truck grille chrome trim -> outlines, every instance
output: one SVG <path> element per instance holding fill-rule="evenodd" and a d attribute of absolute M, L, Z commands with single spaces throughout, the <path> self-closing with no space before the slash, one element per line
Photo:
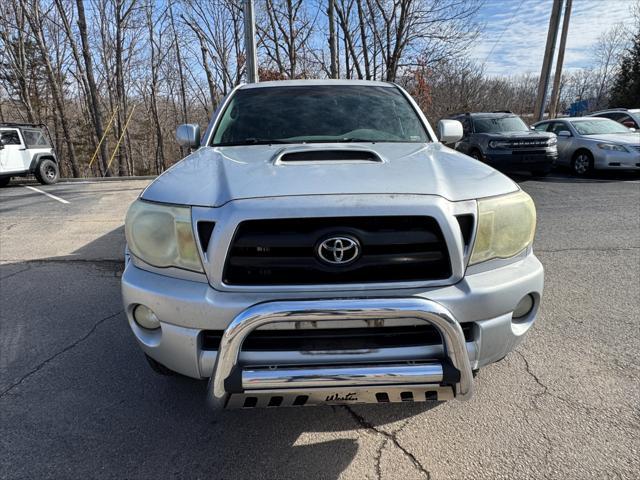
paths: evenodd
<path fill-rule="evenodd" d="M 230 404 L 230 398 L 243 396 L 242 406 L 257 406 L 259 397 L 269 397 L 271 390 L 275 390 L 274 396 L 282 396 L 298 392 L 292 404 L 306 404 L 311 397 L 316 404 L 347 403 L 378 403 L 383 396 L 377 393 L 387 393 L 397 385 L 376 385 L 376 376 L 387 383 L 395 375 L 406 380 L 399 380 L 404 383 L 420 382 L 413 385 L 407 391 L 414 391 L 410 398 L 421 397 L 428 399 L 427 393 L 444 386 L 438 382 L 439 371 L 444 382 L 453 384 L 453 396 L 464 401 L 472 396 L 473 388 L 471 367 L 461 326 L 450 312 L 438 303 L 418 297 L 399 298 L 350 299 L 266 302 L 252 306 L 241 313 L 232 321 L 223 334 L 208 388 L 208 401 L 213 408 L 220 409 L 239 405 Z M 239 354 L 244 340 L 252 331 L 266 324 L 278 322 L 318 322 L 345 319 L 358 319 L 367 320 L 409 318 L 421 320 L 435 326 L 441 334 L 447 358 L 439 364 L 433 362 L 420 364 L 345 366 L 316 367 L 310 379 L 303 376 L 311 367 L 298 370 L 290 367 L 280 370 L 276 368 L 271 378 L 261 370 L 244 369 L 238 365 Z M 246 389 L 253 380 L 257 390 Z M 287 377 L 292 380 L 289 389 L 286 384 Z M 346 389 L 342 394 L 336 389 Z M 264 388 L 268 385 L 279 388 Z M 278 401 L 270 398 L 266 402 Z M 354 394 L 345 396 L 344 392 Z M 410 397 L 405 395 L 405 402 Z"/>
<path fill-rule="evenodd" d="M 316 387 L 330 387 L 364 385 L 381 385 L 439 383 L 443 380 L 443 369 L 441 364 L 437 363 L 415 365 L 407 364 L 352 366 L 337 366 L 294 368 L 274 368 L 242 369 L 242 386 L 243 390 Z"/>

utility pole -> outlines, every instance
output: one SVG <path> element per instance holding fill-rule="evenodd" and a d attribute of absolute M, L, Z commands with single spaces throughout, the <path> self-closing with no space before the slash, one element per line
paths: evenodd
<path fill-rule="evenodd" d="M 255 36 L 255 17 L 253 0 L 244 0 L 244 29 L 245 43 L 246 61 L 247 83 L 257 83 L 259 80 L 258 75 Z"/>
<path fill-rule="evenodd" d="M 572 0 L 566 0 L 562 31 L 555 72 L 550 103 L 549 104 L 549 116 L 554 118 L 557 114 L 557 110 L 559 101 L 561 74 L 562 76 L 563 63 L 568 32 L 572 5 Z"/>
<path fill-rule="evenodd" d="M 337 43 L 335 19 L 335 0 L 328 0 L 328 10 L 327 10 L 329 29 L 329 39 L 330 61 L 330 78 L 334 79 L 338 78 L 337 53 Z"/>
<path fill-rule="evenodd" d="M 549 81 L 551 65 L 553 59 L 559 26 L 560 14 L 563 0 L 554 0 L 550 19 L 543 63 L 539 82 L 534 114 L 535 121 L 539 121 L 543 119 Z"/>

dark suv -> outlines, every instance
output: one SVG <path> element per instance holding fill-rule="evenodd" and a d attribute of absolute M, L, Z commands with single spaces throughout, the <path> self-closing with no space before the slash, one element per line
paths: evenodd
<path fill-rule="evenodd" d="M 463 138 L 455 144 L 455 149 L 503 171 L 528 171 L 535 175 L 540 176 L 548 174 L 557 159 L 557 139 L 554 134 L 537 132 L 530 129 L 521 118 L 510 112 L 492 112 L 490 113 L 466 113 L 454 115 L 448 118 L 460 121 L 463 126 Z"/>

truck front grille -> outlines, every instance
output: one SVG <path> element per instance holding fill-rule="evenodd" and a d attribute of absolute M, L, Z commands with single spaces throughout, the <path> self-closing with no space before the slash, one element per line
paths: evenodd
<path fill-rule="evenodd" d="M 548 139 L 514 139 L 509 141 L 509 146 L 516 149 L 523 148 L 531 148 L 548 147 Z"/>
<path fill-rule="evenodd" d="M 250 220 L 241 223 L 235 233 L 225 265 L 223 279 L 227 285 L 245 285 L 250 286 L 373 283 L 440 280 L 451 277 L 451 267 L 448 249 L 441 230 L 435 218 L 422 216 L 382 216 L 378 217 L 350 217 L 300 218 L 265 220 Z M 345 236 L 359 243 L 360 252 L 357 258 L 351 262 L 330 264 L 320 258 L 318 248 L 323 240 Z"/>

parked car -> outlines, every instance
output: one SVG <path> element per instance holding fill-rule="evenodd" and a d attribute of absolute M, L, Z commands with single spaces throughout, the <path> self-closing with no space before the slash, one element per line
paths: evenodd
<path fill-rule="evenodd" d="M 532 131 L 521 118 L 509 111 L 486 113 L 467 113 L 454 115 L 448 118 L 462 122 L 463 128 L 463 138 L 455 144 L 455 149 L 505 172 L 528 171 L 537 176 L 547 175 L 551 170 L 557 158 L 556 140 L 553 135 Z"/>
<path fill-rule="evenodd" d="M 541 132 L 550 132 L 556 134 L 558 138 L 558 164 L 570 167 L 573 173 L 580 176 L 586 175 L 597 169 L 622 170 L 633 170 L 640 171 L 640 132 L 635 132 L 620 124 L 607 118 L 589 117 L 572 117 L 539 122 L 534 125 L 535 130 Z"/>
<path fill-rule="evenodd" d="M 635 109 L 615 108 L 591 113 L 587 116 L 593 116 L 597 117 L 608 118 L 622 124 L 627 127 L 640 131 L 640 109 Z"/>
<path fill-rule="evenodd" d="M 33 174 L 41 184 L 55 184 L 59 178 L 59 166 L 46 125 L 10 123 L 0 123 L 0 188 L 8 185 L 12 177 L 24 176 Z"/>
<path fill-rule="evenodd" d="M 176 133 L 180 144 L 196 151 L 154 180 L 127 211 L 125 230 L 128 248 L 122 282 L 123 303 L 131 330 L 154 370 L 164 374 L 177 373 L 196 378 L 209 378 L 208 400 L 216 408 L 403 402 L 470 398 L 473 390 L 473 371 L 503 358 L 516 347 L 535 322 L 543 290 L 543 267 L 532 252 L 536 218 L 533 201 L 517 184 L 496 170 L 442 145 L 412 98 L 399 86 L 376 81 L 272 81 L 236 87 L 225 99 L 202 138 L 197 125 L 182 125 Z M 444 119 L 439 126 L 441 142 L 456 142 L 462 135 L 461 123 Z"/>

